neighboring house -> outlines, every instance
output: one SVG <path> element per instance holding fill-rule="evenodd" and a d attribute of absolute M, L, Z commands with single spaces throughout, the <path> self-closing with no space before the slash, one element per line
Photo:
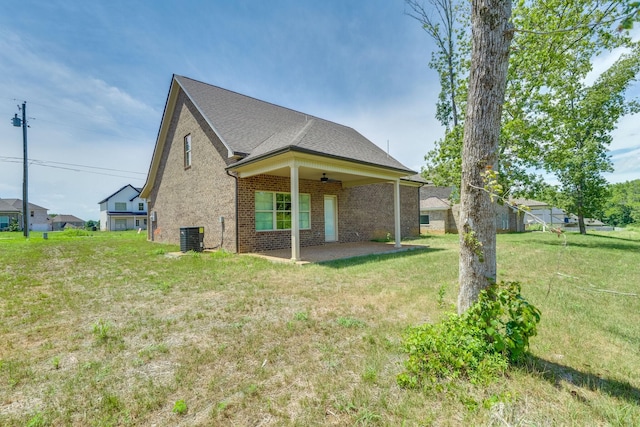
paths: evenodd
<path fill-rule="evenodd" d="M 13 205 L 2 199 L 0 199 L 0 231 L 7 231 L 10 225 L 14 220 L 22 229 L 22 219 L 21 210 L 14 207 Z"/>
<path fill-rule="evenodd" d="M 17 219 L 20 230 L 23 230 L 22 207 L 23 202 L 22 199 L 0 199 L 0 230 L 4 230 L 8 228 L 11 219 Z M 30 230 L 39 231 L 49 231 L 49 226 L 48 209 L 29 202 L 29 226 Z"/>
<path fill-rule="evenodd" d="M 174 74 L 171 84 L 146 183 L 139 195 L 148 201 L 150 215 L 149 240 L 179 243 L 181 227 L 204 227 L 204 247 L 210 248 L 221 247 L 229 251 L 242 253 L 291 248 L 293 260 L 299 259 L 301 246 L 319 245 L 328 242 L 353 242 L 393 236 L 398 247 L 401 237 L 417 236 L 419 232 L 419 206 L 418 189 L 421 184 L 407 177 L 416 173 L 400 163 L 352 128 Z"/>
<path fill-rule="evenodd" d="M 58 231 L 63 230 L 69 228 L 84 228 L 85 224 L 85 221 L 74 216 L 70 215 L 61 214 L 51 218 L 51 231 Z"/>
<path fill-rule="evenodd" d="M 421 233 L 432 233 L 436 234 L 453 233 L 458 233 L 459 214 L 460 208 L 460 204 L 453 204 L 451 200 L 451 195 L 454 189 L 453 187 L 441 187 L 430 185 L 425 185 L 420 190 L 420 229 Z M 497 232 L 520 232 L 524 231 L 524 215 L 516 209 L 511 206 L 494 203 L 496 227 Z"/>
<path fill-rule="evenodd" d="M 147 202 L 140 197 L 140 189 L 130 185 L 126 185 L 100 202 L 100 226 L 102 231 L 119 231 L 133 229 L 147 229 Z"/>
<path fill-rule="evenodd" d="M 525 214 L 525 225 L 539 224 L 543 224 L 543 227 L 563 227 L 572 224 L 577 223 L 577 219 L 574 219 L 562 209 L 553 206 L 547 203 L 539 201 L 527 199 L 515 199 L 513 202 L 519 206 L 524 206 L 528 208 L 528 210 Z"/>
<path fill-rule="evenodd" d="M 420 233 L 427 233 L 439 234 L 450 233 L 457 233 L 456 221 L 453 215 L 453 205 L 450 199 L 453 187 L 440 187 L 432 185 L 425 185 L 420 190 Z"/>

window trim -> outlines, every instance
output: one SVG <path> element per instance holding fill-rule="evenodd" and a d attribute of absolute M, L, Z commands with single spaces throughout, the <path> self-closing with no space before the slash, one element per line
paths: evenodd
<path fill-rule="evenodd" d="M 419 219 L 420 225 L 430 225 L 430 214 L 420 214 L 420 218 Z M 426 222 L 422 222 L 424 216 L 425 218 L 426 216 Z"/>
<path fill-rule="evenodd" d="M 125 202 L 114 202 L 114 211 L 117 212 L 126 212 L 127 210 L 127 203 Z M 118 209 L 119 204 L 120 205 L 125 207 L 122 209 Z"/>
<path fill-rule="evenodd" d="M 258 190 L 254 192 L 254 231 L 259 232 L 286 231 L 291 231 L 291 228 L 277 228 L 278 218 L 278 213 L 287 212 L 293 212 L 289 210 L 277 210 L 277 195 L 279 194 L 290 195 L 290 192 L 273 191 L 266 191 Z M 272 195 L 272 210 L 257 209 L 255 203 L 257 193 L 268 193 Z M 272 228 L 268 229 L 257 229 L 256 215 L 258 212 L 265 213 L 272 213 Z M 299 230 L 311 230 L 311 193 L 299 193 L 299 207 L 300 205 L 300 196 L 308 196 L 309 201 L 308 206 L 308 210 L 303 210 L 299 209 L 299 222 L 302 221 L 302 214 L 308 214 L 308 227 L 303 227 L 300 224 Z"/>
<path fill-rule="evenodd" d="M 192 164 L 192 143 L 191 134 L 187 134 L 184 138 L 184 145 L 183 149 L 184 155 L 184 168 L 187 169 L 191 168 Z"/>
<path fill-rule="evenodd" d="M 139 202 L 138 205 L 138 211 L 144 211 L 144 204 L 143 202 Z"/>

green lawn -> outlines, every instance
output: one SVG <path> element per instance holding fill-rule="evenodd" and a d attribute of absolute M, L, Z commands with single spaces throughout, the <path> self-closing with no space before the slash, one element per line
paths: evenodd
<path fill-rule="evenodd" d="M 522 281 L 524 295 L 543 312 L 527 363 L 484 387 L 460 383 L 439 391 L 406 391 L 395 385 L 405 357 L 400 350 L 400 338 L 406 326 L 437 321 L 453 309 L 457 296 L 457 236 L 426 237 L 417 242 L 430 246 L 430 250 L 361 258 L 320 265 L 275 264 L 258 258 L 220 253 L 190 254 L 177 258 L 164 255 L 179 248 L 146 242 L 144 233 L 50 233 L 47 240 L 35 232 L 27 242 L 19 233 L 0 233 L 0 425 L 18 426 L 75 425 L 203 426 L 358 425 L 640 425 L 640 233 L 628 232 L 581 236 L 569 233 L 565 238 L 539 232 L 498 236 L 498 268 L 500 279 Z"/>

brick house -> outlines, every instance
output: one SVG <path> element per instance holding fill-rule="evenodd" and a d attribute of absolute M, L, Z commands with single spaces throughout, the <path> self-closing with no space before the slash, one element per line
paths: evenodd
<path fill-rule="evenodd" d="M 85 221 L 72 215 L 64 214 L 60 214 L 62 215 L 57 215 L 51 219 L 51 231 L 60 231 L 69 228 L 81 229 L 85 227 Z"/>
<path fill-rule="evenodd" d="M 402 237 L 416 236 L 419 232 L 419 187 L 423 184 L 408 177 L 415 174 L 352 128 L 174 74 L 172 79 L 146 183 L 140 194 L 148 203 L 150 225 L 148 231 L 149 240 L 179 243 L 181 227 L 204 227 L 204 247 L 220 248 L 239 253 L 291 248 L 293 261 L 300 258 L 300 247 L 324 244 L 328 242 L 353 242 L 393 236 L 397 247 Z"/>
<path fill-rule="evenodd" d="M 450 233 L 458 233 L 458 229 L 460 205 L 452 202 L 452 193 L 455 187 L 445 187 L 430 185 L 426 185 L 420 188 L 420 229 L 421 233 L 441 234 Z M 524 214 L 518 212 L 518 210 L 508 205 L 494 203 L 496 230 L 499 233 L 514 232 L 522 232 L 525 230 L 524 221 Z"/>
<path fill-rule="evenodd" d="M 9 199 L 0 199 L 0 230 L 4 230 L 8 229 L 10 222 L 14 220 L 18 222 L 21 231 L 23 228 L 23 217 L 22 215 L 23 203 L 22 199 L 13 198 Z M 28 204 L 29 216 L 29 229 L 35 231 L 47 231 L 50 229 L 48 213 L 48 209 L 31 203 Z"/>

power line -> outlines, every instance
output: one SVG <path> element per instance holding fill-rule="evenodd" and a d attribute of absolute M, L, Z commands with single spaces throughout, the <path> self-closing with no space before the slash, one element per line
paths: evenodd
<path fill-rule="evenodd" d="M 146 173 L 122 170 L 82 165 L 69 164 L 60 162 L 46 161 L 42 161 L 34 159 L 30 159 L 28 164 L 34 165 L 78 172 L 89 173 L 99 175 L 132 179 L 143 179 L 143 177 L 136 177 L 113 174 L 82 169 L 77 169 L 78 167 L 83 168 L 97 169 L 101 170 L 119 172 L 142 175 L 146 175 Z M 0 161 L 11 163 L 21 163 L 23 158 L 0 156 Z M 56 166 L 59 165 L 76 166 L 76 168 L 63 166 Z"/>
<path fill-rule="evenodd" d="M 145 175 L 147 174 L 144 172 L 131 171 L 100 167 L 89 165 L 76 164 L 53 161 L 50 161 L 34 159 L 27 159 L 34 164 L 44 165 L 49 163 L 68 166 L 72 166 L 110 171 L 138 174 Z M 0 156 L 0 159 L 18 160 L 22 161 L 21 157 Z"/>

